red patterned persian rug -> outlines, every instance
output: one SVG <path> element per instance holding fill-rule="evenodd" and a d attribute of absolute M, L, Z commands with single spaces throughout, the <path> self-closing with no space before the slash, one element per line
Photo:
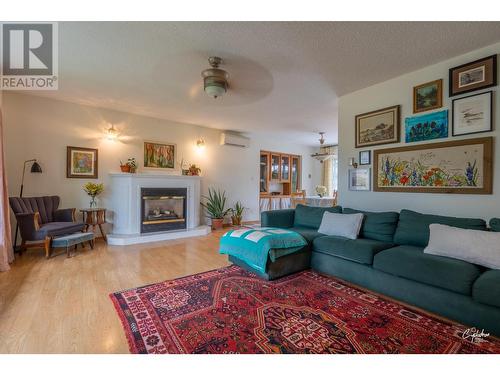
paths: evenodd
<path fill-rule="evenodd" d="M 111 298 L 122 322 L 132 353 L 500 353 L 500 340 L 491 336 L 473 340 L 463 334 L 467 327 L 438 318 L 376 294 L 358 288 L 337 279 L 309 271 L 298 273 L 275 281 L 267 282 L 236 266 L 229 266 L 224 268 L 111 294 Z"/>

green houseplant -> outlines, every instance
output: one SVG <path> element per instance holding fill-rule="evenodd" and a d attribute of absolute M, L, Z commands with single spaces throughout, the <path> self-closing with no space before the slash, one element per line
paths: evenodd
<path fill-rule="evenodd" d="M 224 218 L 232 209 L 225 209 L 227 199 L 225 191 L 216 190 L 216 189 L 209 188 L 208 192 L 208 196 L 201 196 L 207 201 L 200 204 L 206 209 L 208 215 L 211 219 L 211 225 L 213 230 L 221 229 L 223 225 Z"/>
<path fill-rule="evenodd" d="M 232 224 L 236 226 L 241 226 L 242 218 L 245 208 L 240 201 L 236 202 L 234 208 L 231 209 L 232 214 L 231 218 L 232 220 Z"/>

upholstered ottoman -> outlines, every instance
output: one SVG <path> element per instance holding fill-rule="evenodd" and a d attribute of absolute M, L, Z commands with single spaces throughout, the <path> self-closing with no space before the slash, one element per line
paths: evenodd
<path fill-rule="evenodd" d="M 57 237 L 53 239 L 51 244 L 53 248 L 66 248 L 67 257 L 70 257 L 70 247 L 74 246 L 76 251 L 78 243 L 84 247 L 84 243 L 88 241 L 89 244 L 92 250 L 94 246 L 94 232 L 79 232 L 68 235 Z"/>

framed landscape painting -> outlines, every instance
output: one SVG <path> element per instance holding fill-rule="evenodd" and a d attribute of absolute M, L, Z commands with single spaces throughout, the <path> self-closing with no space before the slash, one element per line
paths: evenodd
<path fill-rule="evenodd" d="M 168 170 L 176 170 L 176 144 L 155 142 L 149 141 L 144 141 L 144 168 L 150 168 Z"/>
<path fill-rule="evenodd" d="M 376 150 L 374 152 L 374 168 L 373 181 L 374 191 L 385 192 L 449 193 L 472 194 L 492 194 L 492 137 L 485 137 L 465 140 L 444 142 Z"/>
<path fill-rule="evenodd" d="M 442 78 L 434 81 L 425 83 L 414 87 L 413 92 L 413 112 L 416 113 L 422 112 L 435 109 L 442 107 Z"/>
<path fill-rule="evenodd" d="M 405 142 L 407 143 L 430 140 L 448 137 L 448 110 L 407 118 L 405 120 Z"/>
<path fill-rule="evenodd" d="M 355 118 L 355 146 L 356 148 L 400 142 L 400 105 L 390 107 L 358 115 Z"/>
<path fill-rule="evenodd" d="M 98 179 L 98 149 L 67 146 L 67 178 L 77 178 Z"/>
<path fill-rule="evenodd" d="M 492 131 L 493 105 L 493 92 L 491 91 L 468 96 L 452 100 L 452 135 L 455 136 Z"/>
<path fill-rule="evenodd" d="M 449 96 L 452 96 L 467 93 L 473 91 L 495 86 L 497 85 L 497 55 L 493 55 L 475 61 L 452 68 L 449 71 Z"/>

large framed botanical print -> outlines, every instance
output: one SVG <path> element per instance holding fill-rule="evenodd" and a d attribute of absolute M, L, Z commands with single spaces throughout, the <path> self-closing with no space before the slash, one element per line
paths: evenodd
<path fill-rule="evenodd" d="M 400 142 L 400 105 L 390 107 L 358 115 L 355 118 L 355 148 L 394 143 Z"/>
<path fill-rule="evenodd" d="M 449 71 L 449 96 L 452 96 L 467 93 L 473 91 L 495 86 L 497 85 L 497 55 L 493 55 L 475 61 L 452 68 Z"/>
<path fill-rule="evenodd" d="M 168 170 L 176 170 L 176 145 L 171 143 L 158 142 L 148 141 L 144 141 L 144 168 L 150 168 Z"/>
<path fill-rule="evenodd" d="M 67 178 L 75 178 L 98 179 L 98 149 L 78 147 L 71 146 L 67 146 Z"/>
<path fill-rule="evenodd" d="M 484 137 L 457 141 L 453 141 L 375 150 L 374 157 L 373 190 L 381 192 L 449 193 L 472 194 L 492 194 L 492 151 L 493 137 Z"/>

